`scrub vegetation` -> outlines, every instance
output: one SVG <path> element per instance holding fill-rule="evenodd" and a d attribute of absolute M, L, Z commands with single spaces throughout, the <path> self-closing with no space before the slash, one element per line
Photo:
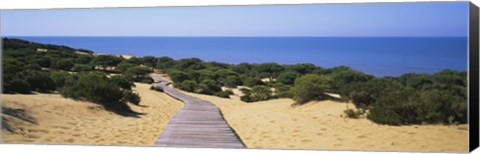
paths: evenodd
<path fill-rule="evenodd" d="M 239 90 L 244 94 L 240 99 L 245 102 L 254 102 L 278 98 L 290 98 L 295 100 L 298 106 L 315 100 L 336 99 L 326 93 L 340 94 L 342 101 L 350 101 L 357 107 L 344 112 L 348 117 L 357 118 L 363 115 L 371 121 L 382 124 L 395 125 L 434 123 L 454 124 L 467 122 L 467 72 L 446 69 L 432 74 L 418 74 L 410 73 L 395 77 L 377 77 L 354 70 L 346 66 L 341 66 L 330 68 L 324 68 L 308 63 L 301 64 L 251 63 L 229 64 L 214 62 L 207 62 L 197 58 L 189 58 L 176 60 L 169 57 L 160 57 L 146 56 L 138 58 L 134 57 L 127 59 L 120 56 L 108 55 L 96 55 L 91 51 L 60 46 L 40 44 L 21 40 L 4 38 L 3 67 L 3 93 L 25 93 L 38 92 L 45 93 L 58 92 L 65 97 L 89 101 L 101 104 L 109 108 L 122 108 L 127 103 L 139 104 L 141 98 L 130 90 L 134 82 L 152 83 L 154 81 L 147 74 L 156 69 L 161 70 L 171 77 L 174 87 L 185 91 L 227 98 L 233 93 L 228 90 L 222 90 L 222 87 L 233 88 L 245 86 Z M 107 73 L 117 73 L 111 77 L 107 77 Z"/>

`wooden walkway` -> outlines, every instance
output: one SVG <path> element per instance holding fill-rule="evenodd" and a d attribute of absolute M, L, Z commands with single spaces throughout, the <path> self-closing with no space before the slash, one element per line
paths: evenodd
<path fill-rule="evenodd" d="M 185 107 L 179 111 L 170 121 L 156 142 L 156 146 L 175 147 L 222 148 L 244 148 L 244 145 L 225 120 L 217 107 L 210 102 L 191 96 L 185 94 L 175 89 L 168 86 L 169 82 L 161 79 L 160 77 L 153 75 L 149 75 L 154 79 L 155 83 L 154 86 L 159 86 L 163 88 L 165 93 L 183 102 Z"/>

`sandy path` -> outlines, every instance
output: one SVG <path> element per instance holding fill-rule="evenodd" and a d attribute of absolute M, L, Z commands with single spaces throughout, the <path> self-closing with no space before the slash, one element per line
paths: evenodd
<path fill-rule="evenodd" d="M 313 102 L 293 109 L 290 105 L 294 102 L 290 99 L 280 99 L 254 103 L 244 103 L 238 100 L 226 99 L 204 95 L 189 93 L 187 94 L 198 97 L 210 101 L 218 106 L 221 110 L 226 120 L 238 134 L 247 147 L 252 148 L 304 149 L 347 150 L 394 151 L 420 151 L 465 152 L 468 150 L 468 125 L 453 126 L 435 125 L 409 126 L 396 126 L 378 125 L 366 119 L 347 119 L 340 116 L 347 107 L 353 108 L 352 104 L 329 101 Z"/>
<path fill-rule="evenodd" d="M 37 119 L 38 124 L 33 124 L 16 119 L 7 115 L 2 115 L 12 122 L 18 133 L 14 134 L 2 129 L 2 140 L 6 143 L 29 143 L 52 144 L 78 144 L 123 145 L 137 145 L 148 146 L 153 145 L 172 116 L 183 107 L 182 103 L 172 98 L 165 94 L 149 90 L 150 85 L 144 84 L 137 84 L 134 90 L 138 92 L 142 98 L 141 104 L 147 107 L 142 107 L 130 105 L 135 112 L 147 113 L 139 118 L 125 117 L 103 110 L 101 106 L 87 102 L 75 101 L 70 99 L 66 99 L 57 94 L 14 95 L 2 95 L 2 106 L 18 109 L 25 109 L 27 113 Z"/>

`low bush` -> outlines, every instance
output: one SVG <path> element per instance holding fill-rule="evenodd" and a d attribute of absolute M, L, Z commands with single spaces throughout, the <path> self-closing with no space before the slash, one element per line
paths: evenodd
<path fill-rule="evenodd" d="M 141 83 L 152 84 L 153 83 L 153 79 L 151 78 L 145 78 L 141 80 Z"/>
<path fill-rule="evenodd" d="M 140 97 L 137 93 L 132 93 L 134 92 L 127 90 L 122 91 L 124 92 L 122 100 L 122 102 L 129 102 L 136 105 L 140 105 L 141 98 Z"/>
<path fill-rule="evenodd" d="M 78 77 L 73 75 L 72 75 L 66 72 L 60 71 L 51 71 L 50 74 L 50 76 L 54 83 L 56 84 L 57 88 L 61 89 L 64 86 L 68 83 L 70 83 L 74 81 L 75 79 L 73 78 Z"/>
<path fill-rule="evenodd" d="M 131 88 L 135 86 L 134 82 L 126 78 L 125 76 L 121 75 L 115 75 L 111 77 L 110 76 L 110 81 L 116 84 L 122 88 L 127 90 L 131 90 Z"/>
<path fill-rule="evenodd" d="M 78 80 L 71 85 L 67 85 L 61 92 L 63 96 L 75 99 L 90 101 L 104 105 L 109 104 L 120 103 L 123 96 L 123 92 L 118 85 L 114 83 L 109 81 L 108 78 L 97 72 L 93 72 L 91 73 L 81 74 L 78 76 Z"/>
<path fill-rule="evenodd" d="M 241 101 L 248 102 L 254 102 L 250 95 L 244 95 L 240 97 Z"/>
<path fill-rule="evenodd" d="M 293 98 L 292 86 L 288 85 L 285 85 L 281 83 L 278 83 L 274 85 L 275 91 L 275 96 L 281 98 Z"/>
<path fill-rule="evenodd" d="M 180 89 L 183 90 L 190 92 L 194 92 L 198 86 L 198 84 L 194 81 L 190 80 L 186 80 L 180 83 L 175 83 L 174 85 L 175 87 Z"/>
<path fill-rule="evenodd" d="M 228 89 L 227 88 L 224 92 L 228 93 L 229 95 L 233 95 L 234 94 L 232 90 Z"/>
<path fill-rule="evenodd" d="M 253 87 L 257 85 L 265 85 L 265 83 L 259 78 L 247 78 L 244 83 L 244 85 L 249 87 Z"/>
<path fill-rule="evenodd" d="M 22 72 L 21 71 L 20 76 L 25 78 L 25 80 L 29 85 L 29 89 L 33 91 L 44 92 L 51 92 L 56 90 L 57 88 L 56 84 L 54 82 L 50 76 L 48 72 L 29 70 L 28 71 Z"/>
<path fill-rule="evenodd" d="M 62 70 L 69 71 L 74 65 L 74 61 L 70 59 L 61 59 L 56 61 L 50 66 L 53 68 L 54 68 Z"/>
<path fill-rule="evenodd" d="M 250 89 L 246 88 L 240 88 L 239 90 L 245 95 L 249 95 L 251 91 Z"/>
<path fill-rule="evenodd" d="M 153 90 L 160 92 L 164 92 L 164 89 L 162 87 L 158 86 L 151 86 L 150 89 Z"/>
<path fill-rule="evenodd" d="M 369 113 L 366 117 L 374 122 L 382 124 L 393 125 L 416 124 L 421 123 L 421 115 L 418 114 L 417 110 L 419 106 L 419 102 L 415 96 L 409 95 L 413 93 L 407 92 L 403 92 L 403 94 L 395 94 L 391 95 L 386 93 L 387 96 L 382 96 L 375 101 L 370 107 Z"/>
<path fill-rule="evenodd" d="M 147 76 L 147 74 L 152 72 L 152 69 L 147 67 L 141 66 L 134 66 L 136 67 L 131 67 L 126 70 L 127 71 L 122 72 L 123 75 L 133 78 L 134 81 L 138 82 L 142 82 L 144 79 L 147 82 L 148 82 L 147 80 L 152 80 Z M 152 81 L 153 83 L 153 80 Z"/>
<path fill-rule="evenodd" d="M 347 116 L 346 117 L 354 119 L 356 119 L 360 118 L 363 113 L 361 112 L 363 111 L 351 109 L 347 109 L 343 111 L 345 112 L 343 113 Z"/>
<path fill-rule="evenodd" d="M 218 92 L 222 91 L 221 87 L 214 81 L 210 79 L 206 79 L 199 83 L 195 89 L 195 92 L 202 94 L 212 95 Z"/>
<path fill-rule="evenodd" d="M 319 99 L 320 99 L 325 96 L 324 91 L 324 90 L 328 88 L 328 83 L 330 79 L 326 76 L 322 75 L 308 74 L 298 78 L 295 82 L 294 86 L 292 90 L 294 99 L 297 103 L 302 104 L 312 100 Z"/>
<path fill-rule="evenodd" d="M 25 80 L 17 78 L 13 78 L 8 84 L 4 83 L 3 91 L 6 92 L 11 93 L 9 92 L 18 93 L 29 93 L 30 91 L 30 87 L 29 83 Z"/>
<path fill-rule="evenodd" d="M 85 64 L 75 64 L 72 69 L 73 71 L 78 72 L 93 71 L 94 69 L 95 68 L 91 65 Z"/>
<path fill-rule="evenodd" d="M 228 87 L 234 88 L 239 85 L 242 85 L 243 84 L 239 77 L 237 76 L 231 75 L 233 76 L 229 76 L 224 79 L 224 85 Z"/>
<path fill-rule="evenodd" d="M 219 97 L 226 98 L 230 98 L 229 94 L 230 96 L 230 93 L 226 91 L 221 91 L 214 94 L 214 95 Z"/>
<path fill-rule="evenodd" d="M 247 102 L 253 102 L 267 100 L 273 98 L 272 93 L 272 92 L 270 89 L 270 87 L 258 85 L 256 86 L 255 86 L 250 90 L 241 90 L 243 91 L 245 95 L 241 97 L 241 100 Z"/>
<path fill-rule="evenodd" d="M 278 76 L 277 81 L 277 82 L 282 83 L 288 85 L 293 85 L 296 79 L 297 78 L 301 75 L 293 71 L 287 71 L 282 73 Z"/>

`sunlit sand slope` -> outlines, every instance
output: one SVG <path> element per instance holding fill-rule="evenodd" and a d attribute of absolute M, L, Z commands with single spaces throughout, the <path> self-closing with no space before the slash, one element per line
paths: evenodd
<path fill-rule="evenodd" d="M 25 121 L 9 115 L 2 114 L 9 122 L 14 129 L 16 133 L 12 133 L 2 129 L 2 140 L 6 143 L 26 143 L 49 144 L 84 144 L 117 145 L 153 145 L 172 116 L 183 107 L 183 103 L 172 98 L 166 94 L 150 90 L 150 85 L 144 84 L 137 84 L 134 90 L 138 92 L 142 98 L 141 106 L 130 105 L 133 110 L 145 114 L 138 118 L 121 116 L 104 110 L 101 106 L 92 103 L 72 100 L 64 98 L 57 94 L 8 95 L 2 95 L 2 105 L 9 108 L 18 109 L 34 119 L 37 124 Z"/>
<path fill-rule="evenodd" d="M 343 111 L 347 108 L 353 108 L 352 104 L 329 101 L 311 102 L 305 105 L 297 107 L 290 107 L 293 102 L 291 99 L 279 99 L 254 103 L 244 103 L 240 101 L 231 99 L 226 99 L 210 96 L 188 93 L 191 95 L 210 101 L 220 107 L 226 120 L 238 134 L 247 147 L 252 148 L 306 149 L 356 150 L 393 151 L 433 151 L 466 152 L 468 148 L 468 125 L 451 126 L 439 125 L 427 125 L 395 126 L 382 125 L 376 124 L 366 119 L 350 119 L 342 117 Z"/>

